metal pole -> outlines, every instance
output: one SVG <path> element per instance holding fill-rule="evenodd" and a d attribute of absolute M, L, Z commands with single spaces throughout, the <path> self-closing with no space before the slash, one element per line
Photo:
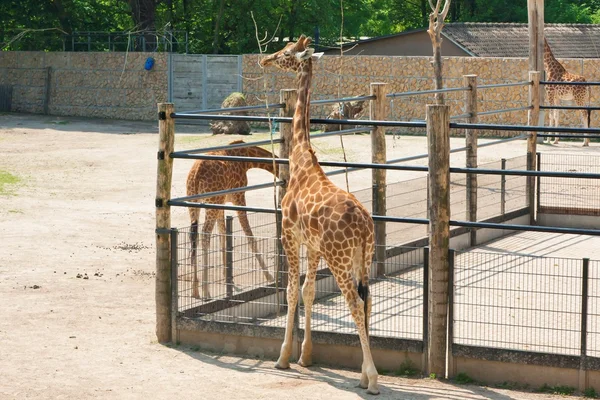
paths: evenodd
<path fill-rule="evenodd" d="M 178 273 L 179 268 L 178 259 L 178 231 L 175 227 L 170 230 L 171 254 L 171 286 L 172 292 L 171 307 L 172 305 L 171 314 L 171 327 L 172 331 L 171 336 L 174 342 L 178 341 L 177 334 L 177 321 L 176 319 L 179 311 L 178 306 Z"/>
<path fill-rule="evenodd" d="M 226 266 L 225 264 L 226 272 L 226 295 L 229 299 L 233 294 L 233 234 L 233 217 L 229 215 L 226 218 L 226 238 L 225 236 L 226 244 Z"/>
<path fill-rule="evenodd" d="M 538 212 L 539 213 L 541 201 L 541 177 L 536 177 L 536 206 L 537 204 L 536 211 L 536 216 Z M 541 171 L 541 153 L 539 152 L 535 155 L 537 156 L 537 160 L 536 165 L 537 171 Z"/>
<path fill-rule="evenodd" d="M 454 296 L 455 252 L 453 249 L 449 249 L 448 260 L 448 329 L 447 362 L 448 369 L 446 376 L 447 379 L 453 378 L 455 374 L 455 367 L 453 357 L 452 349 L 454 334 Z"/>
<path fill-rule="evenodd" d="M 428 321 L 429 306 L 428 308 L 429 298 L 429 247 L 424 247 L 423 250 L 423 304 L 422 308 L 423 316 L 422 320 L 423 328 L 423 350 L 422 354 L 423 358 L 422 361 L 423 371 L 427 370 L 428 361 L 427 358 L 428 354 L 427 350 L 428 346 L 428 330 L 429 326 Z"/>
<path fill-rule="evenodd" d="M 587 353 L 587 335 L 588 303 L 589 291 L 588 293 L 589 279 L 589 258 L 583 258 L 582 263 L 582 288 L 581 301 L 580 342 L 580 361 L 579 384 L 580 391 L 586 389 Z"/>
<path fill-rule="evenodd" d="M 504 175 L 501 175 L 501 215 L 504 215 L 506 211 L 506 175 L 502 174 Z M 504 159 L 501 159 L 501 169 L 504 170 L 506 169 L 506 159 L 502 158 Z"/>

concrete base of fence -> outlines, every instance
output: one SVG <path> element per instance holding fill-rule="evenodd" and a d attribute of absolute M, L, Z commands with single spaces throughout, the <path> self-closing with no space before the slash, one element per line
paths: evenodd
<path fill-rule="evenodd" d="M 538 225 L 545 226 L 577 228 L 600 229 L 600 216 L 588 215 L 578 215 L 546 212 L 549 211 L 546 207 L 540 210 L 537 215 L 538 221 Z"/>
<path fill-rule="evenodd" d="M 525 385 L 533 389 L 541 387 L 544 385 L 555 386 L 569 386 L 583 391 L 586 387 L 580 388 L 579 369 L 573 369 L 515 363 L 509 363 L 501 361 L 491 361 L 454 356 L 455 370 L 458 373 L 465 373 L 475 380 L 484 384 L 503 384 L 507 383 Z M 595 375 L 600 375 L 597 371 L 587 371 Z M 595 383 L 600 383 L 597 379 Z"/>
<path fill-rule="evenodd" d="M 177 318 L 176 340 L 180 343 L 192 346 L 197 346 L 204 350 L 220 353 L 274 360 L 278 358 L 284 335 L 284 328 L 214 322 L 185 318 Z M 362 352 L 357 335 L 312 331 L 313 347 L 313 362 L 317 364 L 332 365 L 360 370 L 362 362 Z M 390 338 L 371 337 L 371 350 L 375 364 L 379 369 L 394 371 L 407 364 L 417 371 L 423 369 L 422 360 L 422 341 Z M 295 349 L 300 349 L 303 338 L 303 330 L 299 330 Z M 292 361 L 296 361 L 299 357 L 298 351 L 292 354 Z"/>

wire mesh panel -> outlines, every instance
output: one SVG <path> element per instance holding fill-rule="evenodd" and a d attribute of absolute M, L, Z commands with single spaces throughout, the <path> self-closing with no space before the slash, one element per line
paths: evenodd
<path fill-rule="evenodd" d="M 539 177 L 539 204 L 541 212 L 549 212 L 572 213 L 588 215 L 600 215 L 600 185 L 597 179 Z M 600 157 L 591 155 L 565 154 L 549 154 L 545 153 L 540 155 L 538 162 L 540 171 L 584 173 L 600 173 Z"/>
<path fill-rule="evenodd" d="M 515 350 L 573 355 L 580 354 L 581 299 L 582 261 L 576 259 L 537 257 L 514 254 L 506 254 L 475 252 L 457 252 L 455 263 L 454 343 L 458 344 Z"/>
<path fill-rule="evenodd" d="M 287 284 L 286 260 L 277 238 L 255 237 L 258 251 L 262 256 L 268 272 L 274 277 L 278 277 L 277 282 L 269 281 L 246 236 L 237 234 L 228 235 L 212 234 L 205 261 L 203 257 L 201 233 L 196 257 L 197 267 L 198 291 L 194 293 L 194 272 L 191 254 L 192 245 L 190 227 L 178 231 L 177 260 L 177 289 L 178 299 L 177 308 L 180 316 L 206 320 L 285 327 L 287 311 L 285 291 Z M 370 334 L 376 336 L 422 340 L 423 278 L 423 249 L 411 249 L 385 261 L 385 276 L 371 278 L 370 289 L 373 301 Z M 320 260 L 315 286 L 316 292 L 313 308 L 311 328 L 316 331 L 344 333 L 356 333 L 356 328 L 345 300 L 325 262 Z M 307 258 L 303 247 L 300 267 L 299 312 L 299 324 L 303 329 L 305 324 L 305 310 L 302 301 L 302 285 L 306 272 Z"/>
<path fill-rule="evenodd" d="M 587 356 L 600 357 L 600 261 L 596 260 L 590 260 L 589 263 L 588 299 L 587 341 Z"/>
<path fill-rule="evenodd" d="M 406 253 L 385 260 L 385 276 L 371 278 L 369 286 L 372 299 L 372 310 L 368 333 L 372 336 L 422 340 L 423 281 L 423 263 L 422 259 L 423 249 L 419 248 L 403 248 Z M 339 333 L 356 333 L 356 327 L 345 299 L 341 294 L 333 277 L 329 273 L 329 269 L 321 272 L 326 279 L 317 280 L 316 289 L 316 300 L 313 306 L 311 324 L 312 330 Z M 300 327 L 305 328 L 305 308 L 301 304 L 300 311 Z"/>

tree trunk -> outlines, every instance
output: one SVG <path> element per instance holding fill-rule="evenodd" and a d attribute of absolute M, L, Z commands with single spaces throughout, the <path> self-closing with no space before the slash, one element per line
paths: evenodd
<path fill-rule="evenodd" d="M 218 54 L 220 50 L 219 47 L 219 43 L 220 23 L 222 18 L 224 7 L 224 0 L 219 0 L 219 6 L 216 19 L 215 22 L 214 34 L 213 39 L 213 54 Z"/>
<path fill-rule="evenodd" d="M 127 0 L 130 7 L 133 20 L 136 26 L 135 31 L 142 32 L 139 40 L 137 40 L 134 47 L 136 51 L 155 51 L 157 43 L 155 32 L 156 4 L 156 0 Z"/>

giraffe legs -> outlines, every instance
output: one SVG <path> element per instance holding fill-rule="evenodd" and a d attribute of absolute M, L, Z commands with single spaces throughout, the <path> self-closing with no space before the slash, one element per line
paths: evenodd
<path fill-rule="evenodd" d="M 281 348 L 280 355 L 275 367 L 279 369 L 285 369 L 289 368 L 289 358 L 292 352 L 294 319 L 298 301 L 299 269 L 299 253 L 300 245 L 287 235 L 291 235 L 290 233 L 282 235 L 282 243 L 287 258 L 288 268 L 288 283 L 286 292 L 287 300 L 287 316 L 284 341 Z"/>
<path fill-rule="evenodd" d="M 585 110 L 580 110 L 581 120 L 582 118 L 582 124 L 584 128 L 589 128 L 589 124 L 588 113 L 591 111 Z M 583 146 L 585 147 L 589 146 L 590 141 L 589 137 L 585 137 L 587 138 L 584 138 Z M 582 107 L 584 106 L 583 101 L 577 101 L 578 106 Z"/>
<path fill-rule="evenodd" d="M 252 231 L 248 220 L 246 211 L 241 210 L 237 212 L 240 224 L 244 232 L 247 237 L 253 253 L 258 261 L 261 268 L 265 277 L 268 282 L 273 282 L 274 280 L 273 276 L 270 273 L 258 248 L 258 245 Z M 239 193 L 232 198 L 232 202 L 237 205 L 242 206 L 246 206 L 246 203 L 244 193 Z"/>
<path fill-rule="evenodd" d="M 378 373 L 373 361 L 372 355 L 370 349 L 367 325 L 371 308 L 372 299 L 368 294 L 364 302 L 360 297 L 357 289 L 352 277 L 339 275 L 334 273 L 336 280 L 349 308 L 354 321 L 356 325 L 363 353 L 363 361 L 361 369 L 361 373 L 360 388 L 366 388 L 369 394 L 380 394 L 377 383 L 378 377 Z M 367 307 L 364 306 L 366 301 Z"/>
<path fill-rule="evenodd" d="M 205 223 L 203 224 L 201 245 L 202 247 L 202 296 L 205 300 L 210 298 L 210 294 L 208 286 L 208 251 L 210 244 L 210 235 L 218 218 L 222 216 L 222 210 L 215 210 L 207 209 L 206 212 Z M 193 297 L 200 298 L 199 293 L 199 285 L 197 269 L 197 263 L 192 264 L 194 268 L 193 275 Z"/>
<path fill-rule="evenodd" d="M 312 365 L 312 350 L 311 327 L 312 308 L 315 297 L 315 290 L 316 274 L 320 257 L 321 257 L 319 253 L 312 250 L 308 250 L 308 269 L 302 289 L 302 294 L 305 311 L 305 328 L 304 339 L 302 345 L 301 355 L 298 363 L 302 366 L 305 367 Z"/>

